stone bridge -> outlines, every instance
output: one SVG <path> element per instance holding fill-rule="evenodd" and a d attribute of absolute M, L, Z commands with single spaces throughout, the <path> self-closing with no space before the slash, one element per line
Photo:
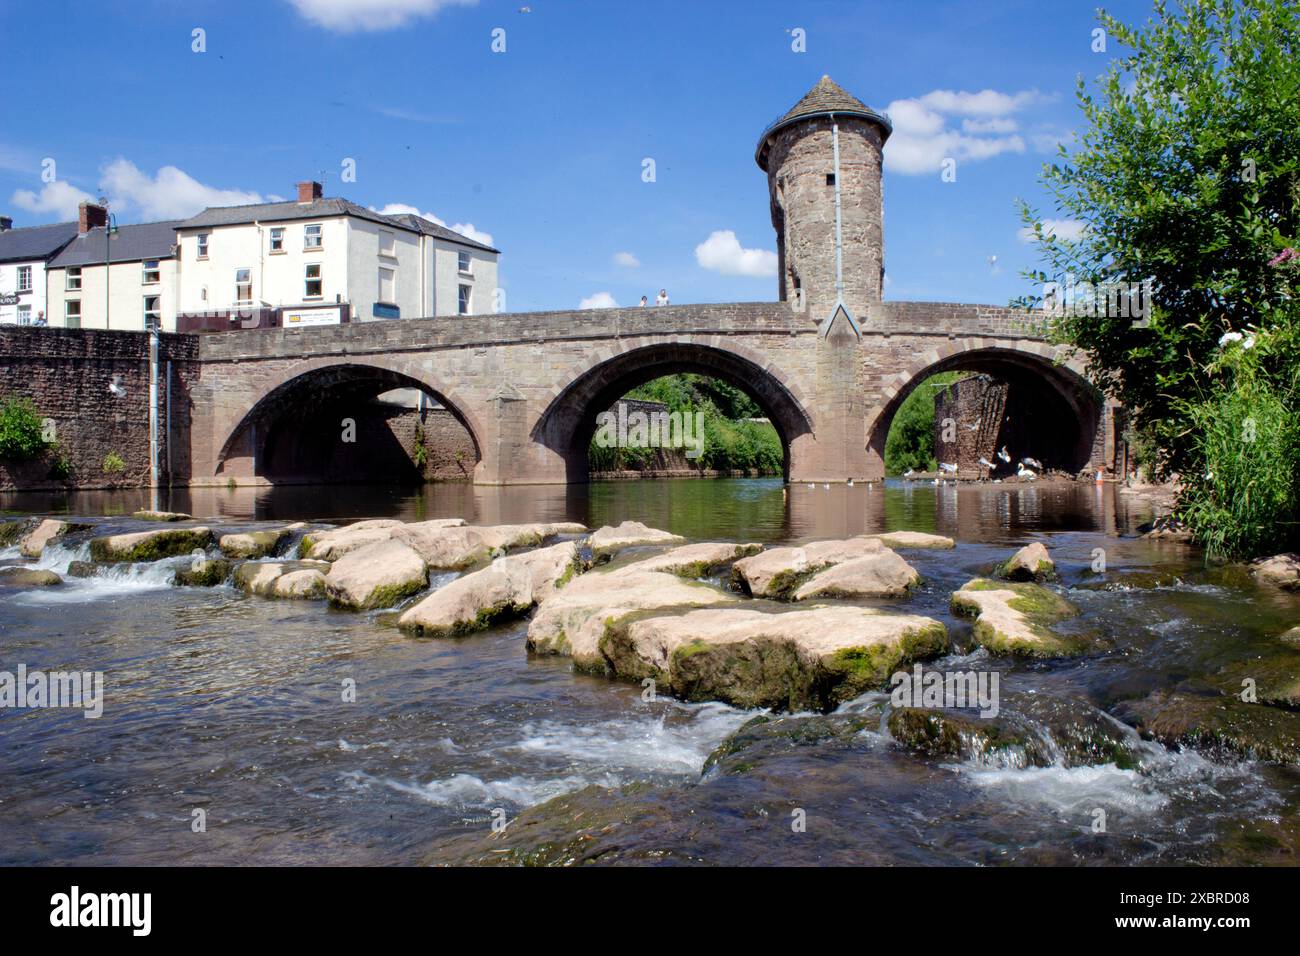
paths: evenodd
<path fill-rule="evenodd" d="M 786 475 L 793 482 L 883 478 L 884 441 L 898 405 L 920 381 L 942 370 L 979 370 L 1031 388 L 1053 412 L 1053 448 L 1015 449 L 1070 471 L 1109 466 L 1106 405 L 1082 377 L 1083 366 L 1033 334 L 1030 314 L 996 307 L 936 303 L 874 302 L 854 323 L 843 317 L 819 324 L 782 301 L 417 319 L 292 330 L 243 331 L 199 336 L 189 426 L 191 485 L 267 482 L 263 465 L 272 436 L 315 430 L 342 437 L 346 423 L 331 412 L 396 388 L 415 387 L 432 396 L 464 425 L 474 448 L 473 480 L 485 484 L 560 483 L 586 480 L 588 446 L 596 427 L 596 415 L 633 387 L 663 375 L 696 371 L 730 382 L 749 394 L 768 414 L 786 449 Z"/>

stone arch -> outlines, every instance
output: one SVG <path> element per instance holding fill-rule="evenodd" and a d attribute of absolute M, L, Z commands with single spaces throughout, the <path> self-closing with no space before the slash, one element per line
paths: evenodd
<path fill-rule="evenodd" d="M 531 433 L 532 439 L 563 458 L 567 482 L 587 481 L 587 449 L 596 428 L 596 414 L 607 409 L 630 389 L 667 374 L 694 372 L 713 376 L 741 389 L 765 411 L 775 428 L 785 451 L 785 468 L 788 475 L 797 440 L 813 434 L 813 421 L 798 387 L 791 378 L 757 351 L 719 336 L 710 336 L 703 342 L 680 337 L 651 342 L 619 343 L 596 352 L 594 362 L 573 367 L 557 380 Z"/>
<path fill-rule="evenodd" d="M 462 477 L 470 478 L 483 458 L 482 430 L 471 410 L 451 391 L 445 391 L 430 383 L 420 370 L 359 357 L 341 361 L 330 358 L 295 363 L 259 382 L 261 389 L 235 408 L 225 419 L 229 424 L 219 442 L 214 476 L 275 482 L 277 478 L 292 483 L 314 480 L 331 481 L 330 475 L 276 475 L 267 462 L 276 455 L 277 439 L 291 425 L 296 432 L 313 423 L 311 418 L 328 405 L 351 401 L 365 402 L 394 389 L 416 389 L 432 397 L 468 437 Z M 367 455 L 377 455 L 376 464 L 383 463 L 385 454 L 400 469 L 392 441 L 372 428 Z M 340 423 L 330 422 L 326 430 L 336 432 Z"/>
<path fill-rule="evenodd" d="M 905 399 L 928 377 L 946 371 L 985 372 L 1011 381 L 1036 382 L 1065 410 L 1074 424 L 1069 456 L 1074 469 L 1081 468 L 1094 458 L 1099 431 L 1104 421 L 1104 396 L 1086 380 L 1086 363 L 1062 350 L 1040 341 L 1014 341 L 992 344 L 986 339 L 958 339 L 947 342 L 940 348 L 921 354 L 905 368 L 881 382 L 876 406 L 866 414 L 868 455 L 883 476 L 885 444 L 895 414 Z"/>

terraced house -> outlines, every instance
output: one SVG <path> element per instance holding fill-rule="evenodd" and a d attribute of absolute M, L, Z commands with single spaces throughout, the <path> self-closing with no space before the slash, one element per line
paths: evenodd
<path fill-rule="evenodd" d="M 176 226 L 180 276 L 180 330 L 246 328 L 271 326 L 296 327 L 421 316 L 474 314 L 493 311 L 499 251 L 414 214 L 387 216 L 342 198 L 323 197 L 319 182 L 298 183 L 296 201 L 209 208 Z"/>
<path fill-rule="evenodd" d="M 0 217 L 0 324 L 34 325 L 48 323 L 46 268 L 50 260 L 77 235 L 77 223 L 70 222 L 13 229 L 10 217 Z"/>

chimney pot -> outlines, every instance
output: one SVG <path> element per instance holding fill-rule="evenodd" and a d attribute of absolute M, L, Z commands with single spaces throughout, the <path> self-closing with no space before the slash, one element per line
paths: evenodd
<path fill-rule="evenodd" d="M 79 205 L 79 234 L 84 234 L 94 228 L 107 226 L 107 210 L 105 206 L 83 201 Z"/>
<path fill-rule="evenodd" d="M 11 230 L 14 222 L 11 217 L 0 216 L 0 232 Z"/>
<path fill-rule="evenodd" d="M 309 203 L 322 198 L 322 186 L 319 182 L 311 181 L 297 183 L 298 199 L 298 203 Z"/>

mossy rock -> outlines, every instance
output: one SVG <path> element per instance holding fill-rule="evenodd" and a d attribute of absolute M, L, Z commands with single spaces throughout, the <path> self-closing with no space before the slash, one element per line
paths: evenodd
<path fill-rule="evenodd" d="M 85 578 L 89 578 L 97 576 L 102 566 L 94 562 L 78 560 L 73 560 L 69 565 L 66 571 L 67 577 Z"/>
<path fill-rule="evenodd" d="M 974 618 L 973 635 L 977 643 L 993 654 L 1048 658 L 1079 655 L 1094 649 L 1098 643 L 1091 635 L 1069 635 L 1058 633 L 1052 626 L 1079 615 L 1078 609 L 1067 600 L 1046 587 L 1032 583 L 995 581 L 980 577 L 969 582 L 951 596 L 950 608 L 955 615 Z M 1010 592 L 1014 595 L 1002 605 L 1012 613 L 999 613 L 997 606 L 985 609 L 969 592 Z"/>
<path fill-rule="evenodd" d="M 1300 764 L 1300 714 L 1258 703 L 1245 703 L 1233 697 L 1160 691 L 1140 700 L 1123 702 L 1115 708 L 1116 716 L 1133 726 L 1145 737 L 1173 747 L 1190 747 L 1215 758 L 1238 757 L 1290 764 Z"/>
<path fill-rule="evenodd" d="M 0 522 L 0 547 L 10 547 L 16 545 L 30 530 L 33 523 L 29 520 L 13 520 Z"/>
<path fill-rule="evenodd" d="M 219 539 L 219 548 L 225 557 L 239 559 L 250 559 L 273 556 L 280 552 L 282 547 L 291 537 L 291 532 L 285 529 L 242 532 L 224 535 Z"/>
<path fill-rule="evenodd" d="M 173 581 L 176 586 L 213 587 L 223 584 L 230 575 L 232 563 L 223 559 L 200 559 L 176 570 Z"/>
<path fill-rule="evenodd" d="M 854 714 L 755 716 L 731 734 L 709 754 L 702 767 L 702 775 L 736 775 L 748 773 L 770 758 L 777 758 L 799 748 L 848 743 L 865 729 L 879 727 L 884 704 L 878 704 Z"/>
<path fill-rule="evenodd" d="M 91 558 L 98 562 L 148 562 L 192 553 L 197 550 L 205 550 L 212 542 L 212 532 L 206 528 L 172 529 L 136 534 L 94 538 L 90 542 Z"/>
<path fill-rule="evenodd" d="M 1014 768 L 1050 766 L 1053 762 L 1050 748 L 1036 736 L 1025 722 L 1006 717 L 984 718 L 959 711 L 928 708 L 901 707 L 892 711 L 888 719 L 888 727 L 895 740 L 908 749 L 926 757 L 964 760 L 988 766 Z"/>
<path fill-rule="evenodd" d="M 1300 709 L 1300 650 L 1279 641 L 1274 651 L 1258 655 L 1253 659 L 1227 666 L 1208 682 L 1226 694 L 1249 701 L 1245 694 L 1253 692 L 1255 702 L 1290 709 Z"/>
<path fill-rule="evenodd" d="M 64 581 L 57 573 L 49 570 L 20 567 L 0 567 L 0 586 L 7 587 L 45 587 L 61 585 Z"/>
<path fill-rule="evenodd" d="M 174 522 L 192 520 L 192 516 L 188 514 L 164 511 L 142 510 L 133 513 L 132 517 L 138 520 L 154 521 L 159 522 Z"/>

